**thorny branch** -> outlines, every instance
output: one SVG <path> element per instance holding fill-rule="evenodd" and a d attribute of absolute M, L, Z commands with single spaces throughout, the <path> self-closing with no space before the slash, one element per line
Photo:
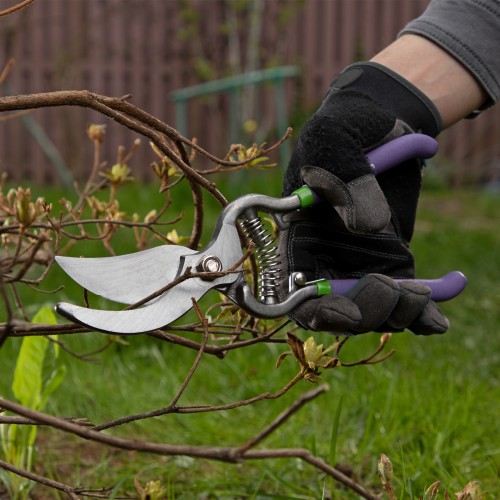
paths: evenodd
<path fill-rule="evenodd" d="M 128 165 L 141 142 L 137 140 L 128 151 L 120 146 L 114 166 L 106 170 L 101 147 L 106 135 L 105 126 L 95 124 L 88 127 L 87 134 L 94 148 L 94 157 L 88 178 L 82 187 L 76 186 L 77 198 L 75 204 L 63 198 L 59 212 L 42 198 L 34 199 L 28 188 L 6 189 L 7 178 L 0 179 L 0 297 L 5 306 L 5 322 L 0 324 L 0 347 L 6 340 L 25 337 L 58 335 L 52 341 L 80 361 L 88 361 L 113 343 L 108 341 L 88 354 L 73 353 L 64 343 L 66 336 L 91 334 L 88 329 L 72 324 L 53 325 L 33 324 L 27 318 L 17 288 L 27 285 L 39 290 L 54 262 L 55 255 L 63 254 L 85 241 L 100 241 L 109 254 L 115 255 L 114 241 L 118 229 L 131 232 L 139 251 L 159 241 L 163 244 L 178 244 L 183 237 L 191 249 L 199 248 L 205 219 L 203 193 L 210 195 L 223 207 L 227 204 L 226 197 L 208 177 L 212 174 L 262 166 L 270 153 L 289 137 L 290 131 L 271 147 L 234 145 L 226 157 L 218 158 L 203 149 L 196 141 L 181 136 L 176 130 L 128 102 L 129 96 L 111 98 L 83 90 L 0 97 L 0 111 L 13 118 L 19 113 L 43 107 L 78 106 L 92 109 L 148 139 L 157 158 L 152 166 L 161 183 L 160 191 L 165 199 L 160 210 L 152 210 L 142 219 L 138 214 L 128 215 L 120 205 L 120 187 L 132 179 Z M 320 370 L 379 362 L 393 353 L 380 357 L 389 337 L 385 338 L 375 353 L 358 362 L 340 363 L 340 352 L 346 342 L 338 339 L 334 345 L 325 350 L 311 339 L 304 343 L 291 333 L 297 329 L 287 321 L 262 321 L 238 310 L 234 305 L 224 302 L 211 305 L 209 317 L 194 300 L 193 305 L 198 322 L 172 325 L 146 334 L 157 341 L 173 343 L 196 352 L 196 357 L 173 398 L 162 408 L 125 416 L 96 425 L 90 424 L 86 418 L 64 419 L 25 407 L 12 401 L 0 400 L 0 407 L 15 415 L 0 415 L 0 423 L 11 425 L 46 425 L 107 446 L 163 455 L 180 455 L 236 463 L 250 460 L 283 457 L 303 460 L 365 498 L 378 498 L 333 467 L 304 449 L 255 449 L 261 442 L 281 426 L 301 407 L 327 390 L 325 385 L 308 391 L 265 428 L 240 446 L 228 447 L 188 446 L 156 443 L 114 436 L 101 431 L 124 426 L 134 421 L 173 414 L 219 412 L 280 398 L 304 379 L 315 383 L 320 377 Z M 278 391 L 267 391 L 249 398 L 222 405 L 204 404 L 187 406 L 179 404 L 188 385 L 193 383 L 195 372 L 207 354 L 223 359 L 232 351 L 262 343 L 289 344 L 299 365 L 298 373 Z M 182 214 L 170 215 L 174 206 L 171 189 L 180 182 L 188 182 L 192 195 L 194 213 L 190 236 L 180 237 L 175 230 L 165 232 L 182 219 Z M 71 498 L 82 496 L 106 498 L 108 490 L 85 490 L 60 483 L 0 461 L 1 468 L 66 493 Z M 248 263 L 248 280 L 256 285 L 256 266 L 250 262 L 254 248 L 242 237 L 242 243 L 246 248 L 241 259 L 227 272 L 236 273 Z M 130 307 L 138 307 L 187 280 L 208 275 L 188 270 L 173 282 Z M 196 157 L 213 164 L 202 169 L 193 165 Z M 9 63 L 0 75 L 0 82 L 5 78 L 13 63 Z M 210 278 L 219 277 L 220 273 L 209 273 Z M 277 364 L 282 362 L 287 353 L 283 353 Z M 288 338 L 280 334 L 287 329 Z"/>

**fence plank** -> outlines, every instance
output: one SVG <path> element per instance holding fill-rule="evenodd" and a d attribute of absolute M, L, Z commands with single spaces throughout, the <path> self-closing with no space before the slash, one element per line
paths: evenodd
<path fill-rule="evenodd" d="M 114 96 L 131 93 L 133 103 L 175 126 L 174 106 L 168 95 L 174 90 L 198 83 L 200 61 L 211 64 L 220 79 L 230 72 L 229 44 L 224 32 L 227 21 L 227 3 L 222 0 L 190 0 L 184 4 L 173 0 L 52 0 L 48 2 L 36 2 L 14 15 L 3 18 L 0 27 L 0 65 L 13 55 L 18 62 L 8 81 L 15 93 L 24 93 L 63 89 L 87 89 Z M 310 0 L 302 3 L 291 0 L 265 0 L 258 70 L 274 65 L 299 64 L 302 69 L 302 77 L 293 84 L 287 81 L 286 91 L 289 108 L 299 102 L 301 109 L 312 109 L 321 99 L 334 75 L 358 57 L 369 58 L 396 37 L 401 28 L 425 9 L 428 0 Z M 131 145 L 136 135 L 91 111 L 67 108 L 54 110 L 39 110 L 31 115 L 46 131 L 75 175 L 82 179 L 92 162 L 92 148 L 85 135 L 86 124 L 93 121 L 108 123 L 108 137 L 104 155 L 110 162 L 114 161 L 118 144 Z M 497 140 L 500 124 L 500 110 L 497 106 L 475 122 L 464 122 L 445 132 L 440 139 L 442 155 L 446 162 L 456 164 L 456 181 L 470 176 L 469 169 L 475 169 L 477 176 L 487 178 L 499 163 L 500 147 Z M 32 179 L 38 182 L 54 182 L 58 176 L 35 141 L 27 132 L 21 121 L 0 123 L 0 169 L 7 169 L 15 180 Z M 204 147 L 222 156 L 227 148 L 229 104 L 226 96 L 216 96 L 189 103 L 190 134 L 197 136 Z M 275 109 L 273 96 L 267 89 L 258 92 L 254 112 L 263 128 L 274 130 Z M 147 166 L 154 157 L 146 144 L 137 159 L 137 175 L 149 176 Z M 248 26 L 248 16 L 243 12 L 235 12 L 233 17 L 242 26 Z M 244 50 L 248 42 L 248 33 L 240 32 L 236 40 Z M 190 16 L 194 19 L 189 36 L 184 32 Z M 292 14 L 289 23 L 283 24 L 280 18 L 287 12 Z M 243 68 L 247 61 L 243 50 L 238 58 Z M 275 131 L 269 142 L 277 138 Z"/>

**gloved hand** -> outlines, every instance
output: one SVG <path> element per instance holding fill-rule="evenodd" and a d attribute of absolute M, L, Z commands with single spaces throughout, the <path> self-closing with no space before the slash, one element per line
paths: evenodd
<path fill-rule="evenodd" d="M 444 333 L 449 327 L 448 321 L 430 297 L 430 288 L 418 282 L 397 282 L 390 278 L 415 278 L 414 260 L 408 246 L 412 236 L 421 182 L 421 162 L 417 160 L 408 161 L 375 177 L 365 157 L 365 153 L 398 136 L 415 131 L 436 137 L 441 128 L 440 115 L 430 100 L 410 83 L 383 66 L 373 63 L 357 63 L 347 68 L 332 84 L 319 109 L 306 124 L 301 132 L 284 179 L 283 196 L 288 195 L 303 184 L 307 184 L 328 203 L 302 210 L 288 216 L 289 228 L 280 233 L 279 251 L 282 256 L 284 278 L 296 271 L 304 272 L 308 280 L 323 278 L 361 278 L 347 296 L 327 295 L 307 301 L 293 311 L 290 317 L 303 328 L 334 333 L 354 334 L 372 331 L 400 331 L 407 328 L 417 334 Z"/>

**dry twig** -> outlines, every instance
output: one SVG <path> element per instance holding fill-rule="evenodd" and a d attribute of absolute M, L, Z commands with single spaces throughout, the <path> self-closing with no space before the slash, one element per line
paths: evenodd
<path fill-rule="evenodd" d="M 13 13 L 27 6 L 33 2 L 35 0 L 23 0 L 23 1 L 9 8 L 0 11 L 0 17 L 2 17 Z"/>

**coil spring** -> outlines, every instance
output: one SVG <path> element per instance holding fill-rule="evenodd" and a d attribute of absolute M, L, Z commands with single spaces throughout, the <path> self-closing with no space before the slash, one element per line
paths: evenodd
<path fill-rule="evenodd" d="M 263 223 L 259 216 L 255 215 L 254 217 L 243 220 L 242 224 L 246 234 L 255 246 L 255 256 L 259 272 L 259 296 L 260 300 L 266 303 L 273 303 L 277 301 L 279 280 L 281 271 L 281 262 L 277 247 L 274 244 L 274 239 L 269 230 Z"/>

